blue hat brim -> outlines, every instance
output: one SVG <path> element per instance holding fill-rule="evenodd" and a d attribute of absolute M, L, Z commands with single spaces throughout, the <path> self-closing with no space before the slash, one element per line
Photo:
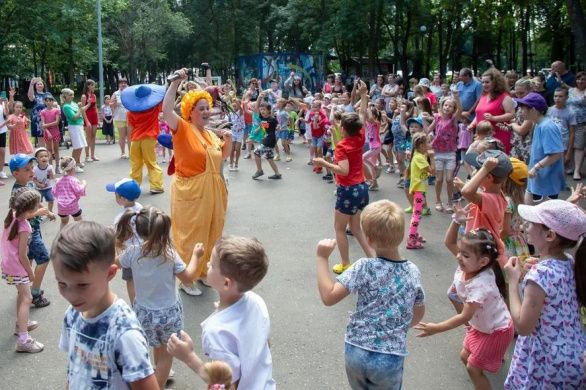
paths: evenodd
<path fill-rule="evenodd" d="M 134 85 L 126 88 L 122 91 L 121 96 L 122 105 L 130 112 L 141 112 L 146 111 L 156 106 L 161 103 L 165 95 L 166 87 L 164 86 L 152 84 L 140 84 L 138 85 Z M 147 87 L 151 90 L 150 94 L 144 97 L 136 97 L 136 91 L 141 87 Z"/>
<path fill-rule="evenodd" d="M 116 192 L 115 184 L 113 183 L 111 183 L 106 185 L 106 191 L 111 192 Z"/>
<path fill-rule="evenodd" d="M 160 145 L 168 149 L 174 150 L 173 149 L 173 144 L 172 135 L 170 134 L 164 134 L 164 133 L 158 135 L 157 140 Z"/>

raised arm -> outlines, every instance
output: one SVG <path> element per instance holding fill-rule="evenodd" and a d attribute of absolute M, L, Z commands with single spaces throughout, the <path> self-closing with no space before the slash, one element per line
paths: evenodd
<path fill-rule="evenodd" d="M 368 117 L 367 113 L 368 107 L 368 89 L 366 85 L 363 81 L 359 81 L 357 85 L 358 89 L 358 92 L 360 96 L 360 105 L 359 114 L 360 118 L 364 123 Z"/>
<path fill-rule="evenodd" d="M 180 76 L 177 80 L 171 82 L 167 89 L 163 102 L 162 110 L 164 119 L 168 124 L 171 130 L 174 132 L 177 130 L 179 120 L 180 120 L 179 116 L 174 112 L 175 104 L 175 98 L 179 84 L 187 78 L 187 73 L 186 69 L 182 69 L 175 72 Z"/>
<path fill-rule="evenodd" d="M 34 87 L 36 84 L 40 79 L 36 77 L 32 78 L 29 84 L 29 86 L 27 94 L 28 99 L 32 102 L 35 100 Z"/>

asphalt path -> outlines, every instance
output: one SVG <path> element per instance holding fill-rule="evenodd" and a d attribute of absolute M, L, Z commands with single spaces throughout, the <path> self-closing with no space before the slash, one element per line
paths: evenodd
<path fill-rule="evenodd" d="M 255 170 L 253 160 L 241 160 L 239 172 L 225 172 L 229 187 L 229 203 L 225 233 L 259 238 L 265 246 L 270 262 L 268 275 L 254 290 L 265 299 L 271 318 L 271 340 L 274 377 L 280 389 L 348 389 L 344 366 L 344 334 L 349 315 L 355 307 L 355 300 L 352 296 L 332 307 L 326 307 L 321 303 L 316 285 L 315 248 L 320 238 L 333 238 L 334 185 L 325 183 L 306 165 L 309 154 L 306 146 L 298 144 L 293 146 L 294 161 L 278 163 L 283 177 L 280 181 L 266 180 L 272 169 L 263 161 L 265 176 L 258 180 L 250 179 Z M 53 303 L 44 309 L 31 309 L 31 319 L 40 321 L 41 326 L 31 334 L 45 345 L 45 351 L 34 355 L 14 353 L 15 338 L 12 334 L 14 326 L 16 289 L 0 282 L 0 377 L 6 389 L 64 389 L 66 373 L 66 355 L 57 348 L 64 313 L 68 305 L 58 292 L 53 271 L 49 266 L 43 285 L 46 296 Z M 408 343 L 409 356 L 405 359 L 403 389 L 468 389 L 473 387 L 459 358 L 465 329 L 460 328 L 433 337 L 417 338 L 415 330 L 409 332 Z M 443 244 L 443 237 L 450 220 L 449 215 L 434 211 L 432 216 L 423 217 L 420 231 L 427 239 L 425 250 L 401 251 L 403 257 L 414 262 L 421 270 L 426 297 L 426 313 L 423 321 L 437 322 L 448 318 L 455 313 L 446 297 L 456 267 L 455 261 Z M 110 225 L 120 209 L 111 193 L 105 192 L 105 185 L 127 176 L 129 172 L 129 161 L 119 159 L 119 148 L 100 141 L 96 152 L 102 161 L 87 164 L 86 172 L 77 176 L 88 181 L 87 197 L 82 198 L 83 219 Z M 193 337 L 197 352 L 201 354 L 200 324 L 214 309 L 217 294 L 212 289 L 205 289 L 201 297 L 189 297 L 182 293 L 186 331 Z M 397 188 L 398 175 L 382 173 L 379 192 L 371 192 L 371 201 L 387 198 L 406 208 L 407 204 L 403 191 Z M 204 384 L 185 365 L 176 361 L 173 366 L 176 373 L 173 389 L 204 389 Z M 158 195 L 149 195 L 147 181 L 142 182 L 143 195 L 139 201 L 144 205 L 153 205 L 169 212 L 169 177 L 165 175 L 166 193 Z M 59 222 L 44 222 L 41 228 L 48 248 L 59 229 Z M 510 362 L 510 350 L 499 374 L 489 376 L 495 388 L 501 388 Z M 0 204 L 7 205 L 13 179 L 9 179 L 6 186 L 0 187 Z M 118 276 L 111 285 L 117 295 L 128 300 L 124 284 Z M 357 243 L 350 237 L 351 258 L 358 259 L 363 255 Z M 339 256 L 336 250 L 330 263 L 339 262 Z M 60 152 L 65 155 L 70 153 L 64 149 Z"/>

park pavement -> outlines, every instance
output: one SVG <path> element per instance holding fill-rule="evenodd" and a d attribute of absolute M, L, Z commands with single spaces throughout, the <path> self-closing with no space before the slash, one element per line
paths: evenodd
<path fill-rule="evenodd" d="M 228 213 L 224 233 L 255 237 L 264 243 L 270 262 L 268 275 L 254 290 L 266 300 L 271 318 L 271 346 L 274 376 L 279 389 L 349 389 L 344 369 L 344 334 L 349 315 L 356 305 L 352 296 L 332 307 L 326 307 L 320 302 L 315 275 L 315 247 L 320 238 L 333 238 L 334 185 L 326 183 L 307 166 L 308 152 L 306 145 L 296 144 L 293 148 L 294 162 L 278 162 L 283 178 L 279 182 L 266 179 L 271 170 L 267 163 L 263 161 L 265 176 L 255 181 L 250 178 L 255 171 L 254 161 L 241 159 L 239 172 L 225 172 L 229 191 Z M 45 351 L 34 355 L 14 353 L 15 337 L 11 334 L 15 321 L 16 290 L 2 282 L 0 286 L 0 375 L 4 389 L 64 389 L 66 376 L 66 355 L 57 348 L 63 316 L 68 305 L 58 292 L 53 271 L 50 266 L 42 286 L 52 305 L 41 309 L 31 308 L 31 319 L 40 321 L 40 327 L 31 334 L 45 345 Z M 408 339 L 409 356 L 405 359 L 403 389 L 470 389 L 472 385 L 459 358 L 464 332 L 463 327 L 433 337 L 417 338 L 411 330 Z M 453 279 L 455 261 L 443 244 L 443 237 L 451 217 L 434 210 L 431 216 L 423 217 L 420 231 L 427 239 L 426 249 L 417 251 L 402 250 L 402 255 L 416 264 L 421 270 L 426 297 L 426 313 L 423 321 L 438 322 L 455 314 L 446 297 L 446 292 Z M 83 219 L 110 225 L 120 208 L 115 202 L 114 195 L 105 191 L 106 184 L 127 176 L 129 172 L 128 160 L 119 159 L 119 147 L 100 142 L 95 153 L 102 161 L 86 164 L 86 171 L 77 177 L 88 181 L 87 196 L 82 199 Z M 197 352 L 201 355 L 200 323 L 213 311 L 217 295 L 213 290 L 205 289 L 201 297 L 190 297 L 182 293 L 185 317 L 185 330 L 192 336 Z M 406 208 L 407 204 L 403 191 L 397 188 L 398 174 L 381 174 L 380 191 L 370 193 L 371 201 L 387 198 Z M 176 373 L 173 389 L 204 389 L 204 383 L 182 363 L 175 360 L 174 367 Z M 149 194 L 147 181 L 142 183 L 143 195 L 139 200 L 143 205 L 155 205 L 168 213 L 170 177 L 165 175 L 166 193 L 158 195 Z M 42 223 L 43 238 L 49 248 L 59 228 L 59 221 Z M 495 388 L 501 388 L 510 360 L 510 350 L 502 370 L 490 378 Z M 127 300 L 127 294 L 121 278 L 117 276 L 111 286 L 118 296 Z M 9 179 L 6 186 L 0 187 L 0 204 L 7 205 L 13 179 Z M 358 259 L 362 254 L 358 244 L 350 237 L 351 258 Z M 337 249 L 329 263 L 340 261 Z M 62 156 L 70 152 L 61 149 Z M 3 218 L 7 207 L 1 209 Z"/>

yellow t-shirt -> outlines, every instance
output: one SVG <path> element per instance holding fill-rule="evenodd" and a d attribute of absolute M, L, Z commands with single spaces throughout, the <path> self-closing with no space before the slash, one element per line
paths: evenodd
<path fill-rule="evenodd" d="M 410 163 L 410 184 L 409 191 L 410 193 L 419 192 L 427 192 L 427 179 L 429 175 L 428 170 L 429 164 L 426 156 L 415 150 Z"/>

